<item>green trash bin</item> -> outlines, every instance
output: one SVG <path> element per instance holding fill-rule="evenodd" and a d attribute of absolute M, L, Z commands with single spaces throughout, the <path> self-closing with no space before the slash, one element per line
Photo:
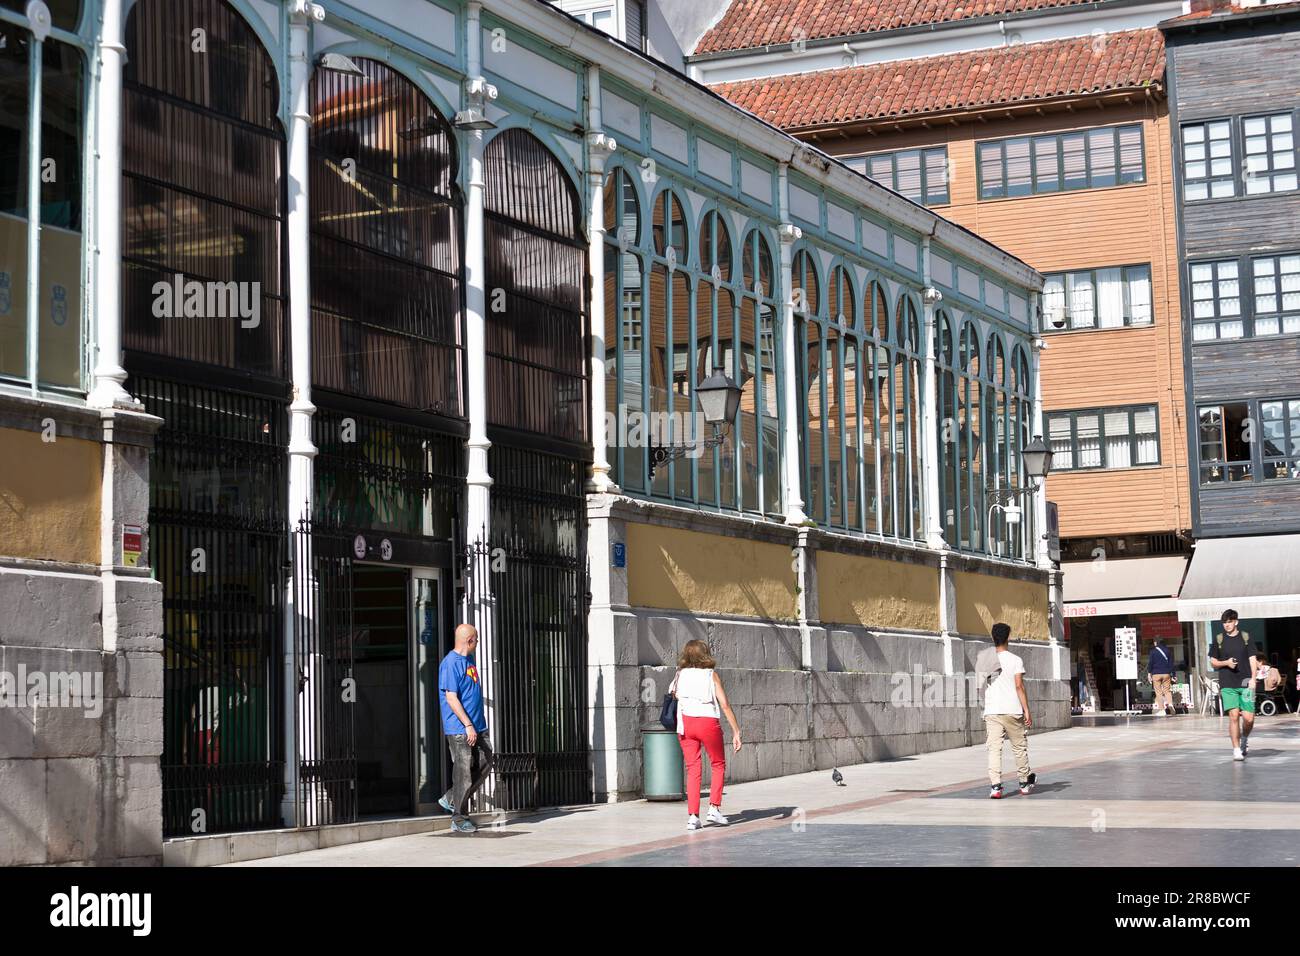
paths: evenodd
<path fill-rule="evenodd" d="M 676 733 L 659 726 L 643 728 L 643 795 L 649 801 L 677 801 L 685 799 L 683 754 Z"/>

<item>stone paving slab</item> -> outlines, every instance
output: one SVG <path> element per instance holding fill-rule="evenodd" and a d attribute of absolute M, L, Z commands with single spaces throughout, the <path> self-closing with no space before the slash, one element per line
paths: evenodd
<path fill-rule="evenodd" d="M 1030 736 L 1031 758 L 1044 783 L 1039 794 L 988 801 L 983 744 L 841 768 L 846 786 L 836 787 L 825 770 L 726 786 L 724 806 L 734 825 L 686 834 L 684 804 L 637 801 L 550 810 L 469 836 L 446 833 L 412 835 L 237 864 L 263 866 L 572 866 L 639 858 L 648 865 L 672 862 L 804 864 L 951 864 L 955 855 L 963 865 L 1001 864 L 1001 842 L 1009 833 L 1027 834 L 1014 859 L 1085 865 L 1149 864 L 1155 858 L 1168 864 L 1211 865 L 1220 849 L 1234 859 L 1293 866 L 1286 856 L 1300 846 L 1300 816 L 1293 791 L 1300 788 L 1300 717 L 1273 718 L 1252 736 L 1252 757 L 1245 767 L 1222 761 L 1227 748 L 1226 719 L 1185 715 L 1177 718 L 1124 718 Z M 1186 792 L 1189 785 L 1208 781 L 1220 783 L 1221 793 Z M 842 860 L 826 856 L 819 841 L 845 847 Z M 1106 812 L 1105 831 L 1093 832 L 1093 809 Z M 1123 780 L 1124 792 L 1100 793 L 1105 780 Z M 1211 830 L 1200 826 L 1220 812 L 1227 829 Z M 1148 854 L 1111 851 L 1128 840 Z M 1008 747 L 1004 766 L 1008 779 L 1015 777 Z M 935 840 L 948 856 L 926 847 Z M 1223 789 L 1240 777 L 1236 790 Z"/>
<path fill-rule="evenodd" d="M 787 829 L 759 831 L 727 840 L 632 855 L 592 865 L 599 866 L 964 866 L 1031 867 L 1035 866 L 1146 867 L 1158 860 L 1164 865 L 1209 866 L 1295 866 L 1300 864 L 1300 850 L 1294 830 L 1206 831 L 1198 828 L 1153 831 L 1068 829 L 1057 827 L 1022 827 L 1012 831 L 961 826 L 928 826 L 813 824 L 800 834 Z"/>

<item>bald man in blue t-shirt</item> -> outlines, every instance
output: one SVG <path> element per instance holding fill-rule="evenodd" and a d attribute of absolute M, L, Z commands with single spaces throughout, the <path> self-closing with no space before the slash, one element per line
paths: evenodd
<path fill-rule="evenodd" d="M 460 624 L 454 632 L 455 646 L 441 662 L 439 669 L 439 686 L 443 727 L 453 762 L 453 785 L 439 800 L 439 805 L 453 816 L 452 829 L 464 833 L 473 833 L 478 829 L 468 817 L 468 803 L 492 770 L 495 756 L 488 739 L 487 725 L 484 714 L 480 678 L 474 656 L 478 641 L 477 630 L 470 624 Z"/>

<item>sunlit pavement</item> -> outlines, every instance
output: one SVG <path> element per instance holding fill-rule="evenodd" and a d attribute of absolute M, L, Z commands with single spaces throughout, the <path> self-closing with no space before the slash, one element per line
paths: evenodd
<path fill-rule="evenodd" d="M 728 786 L 723 804 L 732 826 L 687 833 L 685 803 L 633 802 L 548 811 L 468 836 L 444 832 L 413 835 L 238 864 L 246 866 L 581 865 L 648 866 L 712 865 L 963 866 L 1002 865 L 1150 866 L 1297 865 L 1300 861 L 1300 717 L 1258 717 L 1247 761 L 1233 762 L 1225 719 L 1208 716 L 1104 718 L 1030 738 L 1030 755 L 1039 783 L 1029 797 L 1018 794 L 1008 747 L 1004 756 L 1006 798 L 989 800 L 983 745 L 842 768 L 845 786 L 835 786 L 828 771 Z"/>

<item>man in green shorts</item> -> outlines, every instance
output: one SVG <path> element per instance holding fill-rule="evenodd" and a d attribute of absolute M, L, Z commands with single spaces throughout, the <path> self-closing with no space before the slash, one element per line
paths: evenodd
<path fill-rule="evenodd" d="M 1248 737 L 1253 726 L 1255 709 L 1254 684 L 1255 659 L 1248 646 L 1248 635 L 1238 629 L 1238 616 L 1236 610 L 1228 609 L 1221 615 L 1222 633 L 1216 635 L 1209 652 L 1210 663 L 1217 671 L 1223 710 L 1229 718 L 1229 731 L 1234 760 L 1244 760 L 1248 752 Z"/>

